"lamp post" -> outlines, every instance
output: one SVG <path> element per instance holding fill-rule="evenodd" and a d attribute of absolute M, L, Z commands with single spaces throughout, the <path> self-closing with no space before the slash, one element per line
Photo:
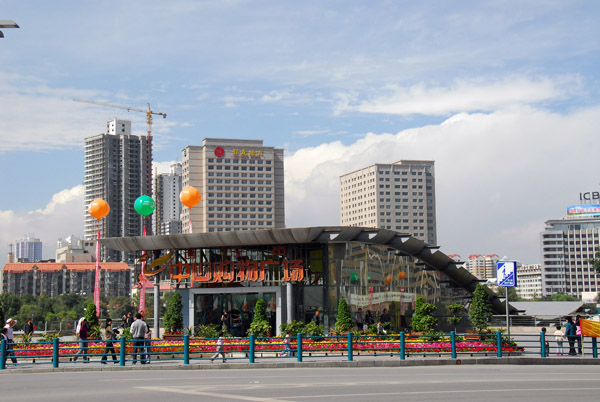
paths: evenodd
<path fill-rule="evenodd" d="M 20 28 L 14 21 L 10 20 L 0 20 L 0 28 Z M 4 36 L 4 35 L 2 31 L 0 31 L 0 38 L 3 38 Z"/>

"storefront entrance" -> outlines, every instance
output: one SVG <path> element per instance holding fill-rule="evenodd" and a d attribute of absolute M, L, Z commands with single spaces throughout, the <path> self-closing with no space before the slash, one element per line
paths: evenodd
<path fill-rule="evenodd" d="M 192 326 L 214 324 L 221 325 L 224 311 L 229 314 L 223 323 L 232 336 L 246 336 L 254 315 L 255 303 L 262 298 L 266 303 L 267 318 L 271 325 L 272 334 L 278 333 L 282 322 L 281 313 L 281 289 L 277 287 L 240 287 L 238 288 L 210 288 L 190 289 L 190 306 L 189 315 Z"/>

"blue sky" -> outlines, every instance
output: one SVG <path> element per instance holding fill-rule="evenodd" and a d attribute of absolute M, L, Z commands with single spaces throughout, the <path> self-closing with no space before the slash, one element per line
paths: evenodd
<path fill-rule="evenodd" d="M 167 119 L 154 119 L 155 159 L 163 170 L 188 145 L 198 145 L 204 137 L 263 139 L 265 144 L 286 149 L 286 226 L 339 225 L 339 175 L 373 163 L 388 163 L 403 159 L 431 159 L 436 161 L 439 246 L 448 254 L 497 254 L 529 263 L 540 263 L 538 238 L 547 219 L 564 217 L 567 205 L 577 204 L 579 192 L 599 191 L 597 128 L 600 124 L 599 72 L 600 3 L 585 1 L 233 1 L 8 1 L 0 0 L 0 19 L 13 19 L 21 29 L 5 29 L 0 44 L 0 240 L 4 245 L 29 232 L 43 239 L 45 257 L 53 257 L 56 238 L 83 234 L 83 138 L 103 132 L 107 120 L 115 117 L 132 119 L 134 132 L 145 132 L 144 115 L 71 101 L 80 98 L 140 108 L 149 102 L 154 110 L 167 113 Z"/>

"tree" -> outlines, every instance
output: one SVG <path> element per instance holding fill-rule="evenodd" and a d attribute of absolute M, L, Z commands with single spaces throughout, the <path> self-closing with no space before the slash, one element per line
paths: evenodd
<path fill-rule="evenodd" d="M 252 334 L 258 337 L 265 337 L 270 335 L 271 328 L 270 324 L 267 319 L 266 310 L 266 302 L 262 299 L 258 299 L 255 305 L 254 314 L 253 320 L 248 331 L 249 334 Z"/>
<path fill-rule="evenodd" d="M 447 320 L 450 325 L 454 326 L 454 330 L 456 333 L 456 325 L 458 325 L 462 319 L 463 317 L 459 315 L 462 311 L 464 307 L 460 304 L 458 303 L 454 303 L 447 306 L 448 311 L 453 315 L 449 317 L 448 316 Z"/>
<path fill-rule="evenodd" d="M 433 333 L 438 320 L 430 314 L 437 308 L 434 304 L 427 303 L 423 297 L 419 296 L 416 300 L 415 305 L 415 310 L 414 314 L 412 318 L 412 327 L 413 331 L 420 332 L 424 332 L 425 334 L 429 334 Z"/>
<path fill-rule="evenodd" d="M 86 308 L 84 316 L 90 324 L 90 328 L 100 327 L 99 326 L 99 319 L 98 321 L 96 306 L 94 302 L 89 302 Z"/>
<path fill-rule="evenodd" d="M 169 300 L 166 313 L 165 313 L 163 322 L 165 327 L 166 331 L 171 333 L 175 332 L 179 332 L 183 331 L 183 316 L 182 311 L 183 307 L 181 299 L 181 294 L 178 292 L 174 292 L 173 296 Z"/>
<path fill-rule="evenodd" d="M 600 251 L 597 251 L 594 258 L 589 261 L 594 267 L 596 271 L 596 272 L 600 274 Z"/>
<path fill-rule="evenodd" d="M 480 333 L 489 327 L 493 314 L 492 305 L 489 298 L 486 287 L 478 283 L 473 293 L 473 297 L 469 311 L 469 317 L 471 320 L 473 327 Z"/>
<path fill-rule="evenodd" d="M 338 303 L 338 307 L 335 326 L 335 330 L 338 335 L 349 332 L 353 329 L 353 324 L 352 319 L 350 315 L 350 310 L 346 301 L 344 298 L 340 298 Z"/>

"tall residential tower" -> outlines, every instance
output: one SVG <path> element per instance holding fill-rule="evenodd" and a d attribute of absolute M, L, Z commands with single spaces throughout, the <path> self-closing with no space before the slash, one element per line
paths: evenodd
<path fill-rule="evenodd" d="M 157 175 L 155 179 L 156 200 L 155 225 L 155 233 L 160 235 L 177 234 L 182 232 L 181 220 L 180 216 L 182 212 L 182 204 L 179 197 L 182 189 L 182 166 L 180 162 L 171 164 L 169 173 Z"/>
<path fill-rule="evenodd" d="M 431 245 L 437 245 L 434 161 L 419 161 L 408 160 L 387 164 L 375 164 L 340 176 L 340 212 L 341 226 L 369 227 L 387 229 L 409 233 Z"/>
<path fill-rule="evenodd" d="M 107 133 L 85 138 L 85 240 L 95 239 L 98 229 L 101 229 L 101 237 L 124 237 L 141 235 L 144 225 L 150 235 L 152 231 L 152 225 L 151 218 L 142 218 L 134 209 L 135 199 L 144 194 L 152 194 L 151 174 L 148 170 L 148 162 L 151 158 L 151 150 L 148 145 L 146 136 L 131 135 L 131 125 L 129 121 L 115 119 L 107 123 Z M 89 214 L 87 207 L 95 198 L 101 198 L 109 204 L 110 212 L 108 216 L 98 221 Z M 100 260 L 113 261 L 126 261 L 136 257 L 112 250 L 101 249 Z"/>

